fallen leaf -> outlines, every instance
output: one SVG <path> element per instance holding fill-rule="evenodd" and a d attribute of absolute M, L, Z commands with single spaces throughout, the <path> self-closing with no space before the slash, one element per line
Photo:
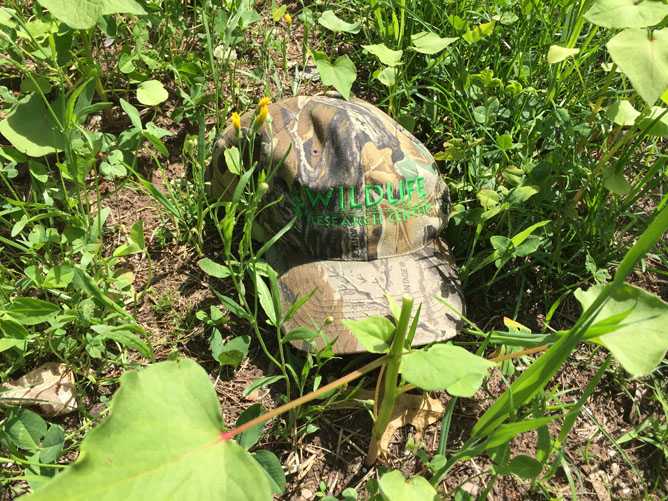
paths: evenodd
<path fill-rule="evenodd" d="M 430 397 L 426 394 L 417 395 L 413 394 L 403 393 L 396 399 L 394 409 L 388 425 L 380 439 L 377 445 L 377 453 L 381 456 L 387 456 L 389 453 L 389 446 L 395 432 L 403 426 L 410 425 L 414 427 L 414 436 L 416 441 L 420 440 L 426 428 L 431 425 L 439 421 L 444 412 L 444 407 L 440 400 Z M 362 399 L 373 399 L 373 393 L 366 391 L 360 391 L 355 398 Z"/>
<path fill-rule="evenodd" d="M 259 388 L 254 390 L 244 397 L 245 400 L 249 401 L 254 402 L 262 400 L 265 396 L 269 394 L 269 389 L 265 388 Z"/>
<path fill-rule="evenodd" d="M 599 470 L 590 475 L 589 479 L 593 487 L 597 497 L 599 501 L 611 501 L 611 498 L 605 485 L 605 474 Z"/>
<path fill-rule="evenodd" d="M 53 362 L 44 364 L 13 382 L 3 385 L 0 391 L 0 399 L 7 403 L 18 405 L 37 405 L 45 416 L 56 416 L 69 413 L 77 409 L 77 404 L 74 394 L 74 377 L 72 372 L 63 364 Z"/>

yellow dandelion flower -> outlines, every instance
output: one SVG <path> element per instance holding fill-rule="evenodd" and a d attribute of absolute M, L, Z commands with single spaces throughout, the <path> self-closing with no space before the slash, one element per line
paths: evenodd
<path fill-rule="evenodd" d="M 258 127 L 262 125 L 265 121 L 269 113 L 269 110 L 267 105 L 263 105 L 265 106 L 260 106 L 257 115 L 255 119 L 255 125 Z"/>
<path fill-rule="evenodd" d="M 241 129 L 241 123 L 240 116 L 237 112 L 233 112 L 231 116 L 231 122 L 235 130 L 237 130 L 237 131 Z"/>
<path fill-rule="evenodd" d="M 283 19 L 287 26 L 290 27 L 292 24 L 292 16 L 288 13 L 286 13 L 283 17 Z"/>
<path fill-rule="evenodd" d="M 259 100 L 258 104 L 258 108 L 266 107 L 267 106 L 271 103 L 271 99 L 268 97 L 263 97 Z"/>

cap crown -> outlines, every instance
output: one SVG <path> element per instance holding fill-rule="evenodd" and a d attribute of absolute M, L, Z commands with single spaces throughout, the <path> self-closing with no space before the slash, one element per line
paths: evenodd
<path fill-rule="evenodd" d="M 260 130 L 261 163 L 275 165 L 283 159 L 277 178 L 273 178 L 270 195 L 273 199 L 282 197 L 281 203 L 260 214 L 259 221 L 269 233 L 274 233 L 295 217 L 295 225 L 280 241 L 300 254 L 315 259 L 348 260 L 371 260 L 399 255 L 419 249 L 436 238 L 440 227 L 447 220 L 448 190 L 434 168 L 434 159 L 422 144 L 404 128 L 376 107 L 357 99 L 348 101 L 324 96 L 290 98 L 270 105 L 271 122 Z M 235 131 L 228 129 L 219 141 L 214 156 L 213 169 L 224 169 L 222 150 L 235 142 Z M 248 124 L 253 116 L 246 116 L 242 122 Z"/>

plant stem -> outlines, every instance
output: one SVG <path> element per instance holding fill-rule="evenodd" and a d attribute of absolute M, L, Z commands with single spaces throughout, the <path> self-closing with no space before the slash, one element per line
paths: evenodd
<path fill-rule="evenodd" d="M 403 298 L 401 311 L 397 326 L 388 357 L 388 360 L 385 368 L 384 385 L 384 390 L 379 412 L 373 427 L 372 436 L 366 461 L 367 465 L 371 465 L 376 461 L 379 450 L 379 442 L 391 418 L 398 392 L 398 377 L 401 359 L 404 347 L 404 342 L 410 318 L 413 302 L 412 298 L 406 296 Z"/>
<path fill-rule="evenodd" d="M 311 401 L 330 391 L 346 384 L 383 365 L 388 359 L 390 355 L 385 355 L 350 373 L 314 391 L 283 405 L 245 423 L 236 428 L 221 434 L 221 439 L 225 440 L 230 439 L 243 432 L 258 425 L 270 420 L 295 408 Z"/>

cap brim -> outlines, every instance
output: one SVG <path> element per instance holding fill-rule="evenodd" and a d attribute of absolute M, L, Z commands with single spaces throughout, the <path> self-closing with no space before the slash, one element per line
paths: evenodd
<path fill-rule="evenodd" d="M 461 320 L 454 310 L 463 314 L 463 300 L 454 267 L 443 244 L 433 243 L 417 251 L 399 256 L 366 261 L 324 260 L 298 263 L 299 258 L 293 258 L 291 263 L 283 262 L 278 269 L 286 271 L 279 276 L 282 303 L 286 309 L 299 297 L 314 291 L 313 295 L 285 325 L 287 331 L 302 326 L 317 329 L 322 327 L 325 335 L 333 344 L 334 353 L 354 353 L 366 351 L 349 330 L 344 327 L 342 320 L 357 320 L 371 316 L 386 316 L 390 313 L 387 294 L 398 302 L 406 295 L 412 297 L 415 305 L 421 304 L 420 319 L 412 345 L 423 345 L 452 338 L 459 331 Z M 314 351 L 322 348 L 327 340 L 320 338 L 308 342 L 296 341 L 292 344 L 301 349 Z M 334 321 L 323 327 L 326 318 L 331 316 Z M 446 301 L 451 309 L 436 298 Z"/>

